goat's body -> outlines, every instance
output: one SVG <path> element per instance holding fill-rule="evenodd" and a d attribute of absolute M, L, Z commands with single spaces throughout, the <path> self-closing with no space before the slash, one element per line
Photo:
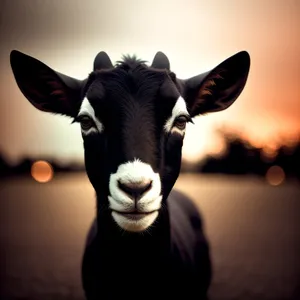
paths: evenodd
<path fill-rule="evenodd" d="M 147 233 L 140 235 L 138 239 L 126 240 L 126 244 L 118 244 L 113 237 L 103 240 L 97 229 L 97 222 L 94 222 L 89 234 L 82 267 L 83 285 L 88 299 L 111 299 L 118 296 L 128 296 L 132 299 L 153 296 L 164 295 L 169 297 L 182 295 L 189 298 L 206 299 L 206 292 L 209 286 L 211 278 L 211 267 L 208 244 L 202 228 L 202 221 L 197 209 L 187 197 L 180 193 L 173 190 L 168 198 L 169 227 L 157 231 L 158 236 Z M 120 231 L 120 240 L 125 236 Z M 114 248 L 120 245 L 119 249 Z"/>

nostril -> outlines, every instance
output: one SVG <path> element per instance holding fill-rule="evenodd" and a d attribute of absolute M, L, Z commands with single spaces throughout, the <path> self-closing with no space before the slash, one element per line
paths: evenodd
<path fill-rule="evenodd" d="M 118 181 L 118 185 L 120 189 L 131 197 L 135 199 L 139 199 L 142 195 L 151 189 L 152 185 L 152 181 L 142 182 L 134 183 L 136 182 L 125 183 L 127 184 L 120 182 L 122 181 Z"/>

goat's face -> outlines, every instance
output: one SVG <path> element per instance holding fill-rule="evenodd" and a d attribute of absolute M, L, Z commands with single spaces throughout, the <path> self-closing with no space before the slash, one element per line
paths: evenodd
<path fill-rule="evenodd" d="M 108 187 L 107 193 L 112 216 L 121 227 L 128 230 L 143 230 L 147 228 L 154 222 L 162 205 L 162 201 L 166 198 L 179 173 L 181 160 L 181 150 L 186 124 L 191 119 L 184 100 L 181 95 L 172 76 L 168 71 L 164 71 L 151 69 L 137 62 L 132 61 L 127 64 L 126 62 L 111 70 L 97 72 L 90 75 L 86 93 L 77 117 L 74 119 L 81 123 L 82 135 L 84 140 L 86 168 L 92 184 L 99 193 Z"/>
<path fill-rule="evenodd" d="M 85 81 L 79 81 L 56 72 L 32 57 L 13 50 L 11 57 L 11 64 L 18 86 L 30 102 L 40 110 L 68 115 L 81 125 L 82 136 L 84 141 L 86 170 L 90 180 L 98 195 L 99 201 L 107 197 L 108 203 L 103 209 L 110 209 L 113 218 L 120 227 L 128 231 L 138 232 L 148 229 L 156 220 L 180 172 L 181 158 L 181 151 L 187 123 L 200 114 L 223 110 L 230 106 L 240 94 L 246 82 L 250 65 L 249 55 L 245 52 L 241 52 L 223 62 L 211 71 L 186 80 L 179 80 L 169 69 L 169 62 L 166 56 L 159 51 L 150 68 L 143 61 L 127 57 L 114 68 L 105 52 L 99 53 L 94 62 L 94 71 Z M 98 203 L 99 210 L 103 203 Z"/>

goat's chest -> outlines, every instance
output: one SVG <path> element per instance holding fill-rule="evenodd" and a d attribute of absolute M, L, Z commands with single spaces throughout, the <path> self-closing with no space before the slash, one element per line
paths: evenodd
<path fill-rule="evenodd" d="M 146 251 L 135 249 L 132 253 L 125 252 L 120 251 L 119 256 L 115 254 L 101 263 L 100 268 L 101 272 L 105 277 L 103 280 L 106 286 L 117 287 L 121 290 L 125 290 L 131 287 L 136 290 L 141 290 L 149 294 L 149 293 L 161 291 L 181 290 L 185 286 L 189 286 L 195 275 L 195 267 L 192 260 L 177 251 L 165 253 L 161 250 L 154 253 L 150 253 Z M 115 292 L 118 293 L 117 289 Z"/>
<path fill-rule="evenodd" d="M 151 244 L 142 246 L 128 247 L 121 245 L 114 247 L 97 247 L 90 248 L 90 252 L 87 256 L 84 266 L 86 270 L 84 280 L 87 289 L 97 296 L 109 295 L 109 299 L 115 299 L 123 297 L 127 294 L 132 300 L 147 296 L 146 298 L 161 296 L 165 295 L 168 298 L 177 296 L 181 293 L 185 294 L 195 292 L 195 287 L 198 291 L 202 276 L 199 273 L 199 266 L 196 265 L 194 259 L 195 255 L 190 244 L 182 243 L 181 235 L 178 235 L 171 247 L 165 247 L 158 244 Z"/>
<path fill-rule="evenodd" d="M 97 283 L 102 286 L 102 290 L 108 290 L 112 300 L 127 294 L 132 299 L 140 299 L 144 297 L 149 298 L 157 297 L 158 295 L 167 297 L 174 296 L 191 289 L 193 285 L 195 274 L 193 270 L 192 265 L 181 262 L 176 259 L 171 264 L 172 260 L 159 260 L 155 261 L 151 259 L 136 260 L 119 262 L 119 264 L 112 262 L 110 266 L 106 271 L 102 273 L 105 277 Z"/>

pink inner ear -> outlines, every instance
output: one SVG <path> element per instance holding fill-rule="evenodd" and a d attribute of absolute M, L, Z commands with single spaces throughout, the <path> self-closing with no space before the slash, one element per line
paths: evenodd
<path fill-rule="evenodd" d="M 51 96 L 55 96 L 60 99 L 60 100 L 65 101 L 67 100 L 66 96 L 63 90 L 62 90 L 56 89 L 58 90 L 54 90 L 51 94 Z"/>
<path fill-rule="evenodd" d="M 44 81 L 39 83 L 38 88 L 34 88 L 36 84 L 29 83 L 24 85 L 25 93 L 30 96 L 29 101 L 37 108 L 43 111 L 53 112 L 58 110 L 62 110 L 62 107 L 67 107 L 68 105 L 67 96 L 64 90 L 64 86 L 58 81 L 54 80 L 49 76 L 39 76 Z"/>
<path fill-rule="evenodd" d="M 217 86 L 217 81 L 224 78 L 221 73 L 225 73 L 225 70 L 219 69 L 218 69 L 213 72 L 207 77 L 199 90 L 198 95 L 198 101 L 201 101 L 205 99 L 207 95 L 208 96 L 213 95 L 213 92 L 214 90 Z"/>
<path fill-rule="evenodd" d="M 207 96 L 213 96 L 214 92 L 214 90 L 218 88 L 218 81 L 224 79 L 224 76 L 226 72 L 226 70 L 221 68 L 216 68 L 218 69 L 213 70 L 204 81 L 199 90 L 197 100 L 198 104 L 200 104 L 202 103 L 206 100 Z"/>
<path fill-rule="evenodd" d="M 213 88 L 216 84 L 214 80 L 215 79 L 210 79 L 206 80 L 199 90 L 198 95 L 198 99 L 200 100 L 204 98 L 204 97 L 208 95 L 212 95 L 213 91 L 212 90 Z"/>
<path fill-rule="evenodd" d="M 52 96 L 55 96 L 61 100 L 65 101 L 66 99 L 65 90 L 64 92 L 64 87 L 60 81 L 60 80 L 55 77 L 50 73 L 50 74 L 47 72 L 42 72 L 40 75 L 41 80 L 45 82 L 49 88 L 51 97 Z"/>
<path fill-rule="evenodd" d="M 52 91 L 50 95 L 53 96 L 62 101 L 67 101 L 67 99 L 66 94 L 62 85 L 59 81 L 53 80 L 48 80 L 47 83 L 50 87 Z"/>
<path fill-rule="evenodd" d="M 30 95 L 30 98 L 27 99 L 38 109 L 44 111 L 52 111 L 47 107 L 48 105 L 45 101 L 44 95 L 39 92 L 40 91 L 35 89 L 29 88 L 28 87 L 24 89 L 27 91 L 25 93 L 28 95 Z M 38 98 L 38 102 L 37 100 Z"/>

